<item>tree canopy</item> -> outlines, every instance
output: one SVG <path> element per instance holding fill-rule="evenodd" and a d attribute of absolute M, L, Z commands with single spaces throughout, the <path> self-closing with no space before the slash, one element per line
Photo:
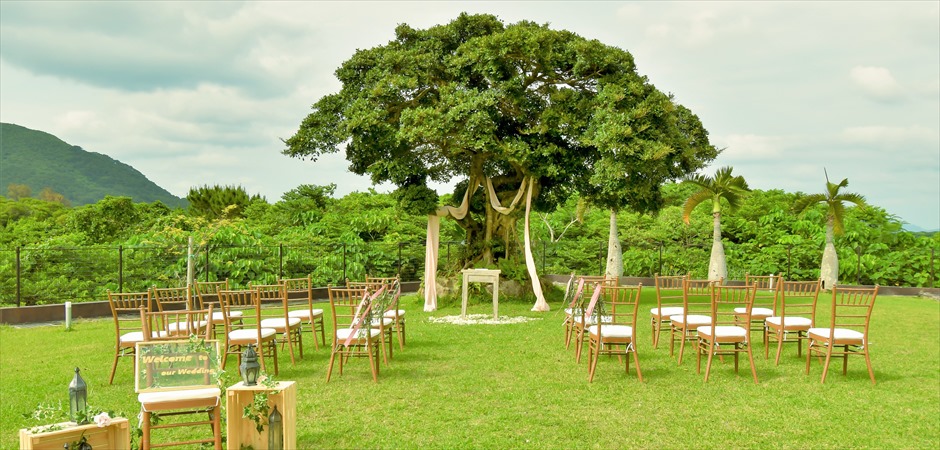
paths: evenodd
<path fill-rule="evenodd" d="M 450 23 L 419 31 L 401 23 L 391 43 L 358 51 L 335 71 L 343 89 L 318 100 L 294 136 L 285 140 L 287 156 L 314 158 L 344 149 L 352 172 L 370 175 L 374 183 L 389 182 L 397 186 L 397 199 L 411 212 L 428 214 L 438 208 L 438 196 L 427 184 L 462 178 L 452 198 L 463 199 L 464 190 L 492 184 L 493 190 L 481 189 L 471 204 L 471 213 L 457 222 L 467 233 L 467 243 L 483 242 L 476 255 L 488 260 L 495 236 L 511 236 L 518 214 L 498 215 L 490 202 L 507 205 L 528 179 L 532 181 L 535 210 L 551 211 L 574 193 L 603 208 L 654 211 L 663 204 L 659 185 L 697 170 L 718 154 L 698 118 L 638 73 L 630 52 L 528 21 L 505 25 L 494 16 L 463 14 Z"/>

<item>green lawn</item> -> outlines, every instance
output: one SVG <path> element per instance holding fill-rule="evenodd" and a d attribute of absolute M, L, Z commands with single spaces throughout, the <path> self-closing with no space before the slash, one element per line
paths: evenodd
<path fill-rule="evenodd" d="M 850 359 L 847 377 L 835 363 L 825 385 L 820 384 L 821 366 L 814 362 L 810 376 L 804 375 L 804 360 L 796 357 L 795 348 L 787 347 L 779 367 L 764 359 L 762 343 L 755 346 L 759 385 L 752 384 L 746 361 L 736 375 L 730 361 L 716 364 L 707 385 L 696 371 L 695 354 L 687 350 L 687 359 L 678 368 L 666 345 L 654 350 L 650 343 L 647 311 L 640 314 L 639 351 L 645 383 L 639 383 L 634 372 L 626 376 L 615 359 L 601 359 L 593 385 L 587 382 L 587 363 L 575 364 L 573 349 L 564 350 L 561 307 L 555 300 L 549 313 L 529 312 L 531 302 L 502 301 L 500 314 L 535 317 L 539 320 L 519 324 L 461 326 L 429 322 L 427 317 L 459 314 L 459 301 L 445 301 L 438 312 L 422 312 L 422 300 L 412 295 L 402 298 L 408 319 L 408 345 L 381 371 L 379 384 L 373 383 L 365 360 L 351 360 L 344 375 L 325 384 L 329 350 L 314 351 L 310 335 L 305 335 L 305 358 L 292 368 L 286 352 L 280 354 L 280 380 L 298 381 L 298 446 L 302 448 L 502 448 L 747 447 L 828 448 L 936 448 L 940 443 L 940 303 L 933 299 L 883 296 L 877 300 L 871 331 L 872 358 L 878 385 L 871 386 L 862 357 Z M 39 424 L 23 417 L 41 403 L 67 401 L 67 386 L 77 365 L 89 386 L 89 402 L 96 407 L 126 413 L 136 425 L 139 408 L 133 388 L 131 359 L 120 361 L 114 385 L 106 385 L 114 341 L 111 320 L 78 321 L 70 333 L 59 326 L 28 328 L 0 327 L 0 449 L 18 447 L 17 429 Z M 473 314 L 492 311 L 482 295 L 472 307 Z M 228 385 L 237 381 L 235 360 L 229 360 Z M 653 288 L 645 290 L 643 312 L 653 300 Z"/>

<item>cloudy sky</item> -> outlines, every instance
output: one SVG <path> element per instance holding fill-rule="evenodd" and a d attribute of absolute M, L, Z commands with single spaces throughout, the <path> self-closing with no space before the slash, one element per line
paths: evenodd
<path fill-rule="evenodd" d="M 729 164 L 755 188 L 822 193 L 825 168 L 833 181 L 849 178 L 849 189 L 917 228 L 940 229 L 940 2 L 426 2 L 22 2 L 0 1 L 0 120 L 48 132 L 69 143 L 125 162 L 181 198 L 194 186 L 239 184 L 273 202 L 298 185 L 337 183 L 339 195 L 369 188 L 369 180 L 349 173 L 342 154 L 312 162 L 285 157 L 280 139 L 292 136 L 316 99 L 341 88 L 332 72 L 356 50 L 386 44 L 400 22 L 419 29 L 449 22 L 462 12 L 495 14 L 506 23 L 529 19 L 631 51 L 642 74 L 700 116 L 715 145 L 726 149 L 705 173 Z"/>

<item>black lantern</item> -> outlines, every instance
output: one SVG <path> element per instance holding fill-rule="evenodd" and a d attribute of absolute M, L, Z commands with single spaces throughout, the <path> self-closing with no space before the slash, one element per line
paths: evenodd
<path fill-rule="evenodd" d="M 88 423 L 87 414 L 87 385 L 81 377 L 79 372 L 80 370 L 77 366 L 75 369 L 75 375 L 69 386 L 69 393 L 70 419 L 78 424 L 84 424 Z"/>
<path fill-rule="evenodd" d="M 284 446 L 283 439 L 283 424 L 282 415 L 278 412 L 277 405 L 274 405 L 272 413 L 268 416 L 268 423 L 269 427 L 268 432 L 268 450 L 283 450 Z"/>
<path fill-rule="evenodd" d="M 247 386 L 253 386 L 257 384 L 260 371 L 260 365 L 258 362 L 258 356 L 254 349 L 254 344 L 249 344 L 242 355 L 242 362 L 240 366 L 240 370 L 244 384 Z"/>

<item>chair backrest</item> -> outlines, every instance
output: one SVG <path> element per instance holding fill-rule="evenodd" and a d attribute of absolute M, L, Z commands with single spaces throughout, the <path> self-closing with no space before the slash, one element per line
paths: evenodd
<path fill-rule="evenodd" d="M 150 311 L 152 306 L 150 291 L 142 292 L 118 293 L 107 290 L 108 300 L 116 329 L 118 340 L 122 334 L 137 331 L 142 331 L 140 316 L 140 310 Z"/>
<path fill-rule="evenodd" d="M 240 329 L 256 329 L 258 332 L 257 340 L 261 343 L 261 335 L 260 324 L 261 316 L 260 303 L 254 290 L 242 289 L 244 290 L 221 290 L 217 292 L 219 296 L 225 319 L 225 336 L 227 337 L 233 330 Z M 232 311 L 239 311 L 243 314 L 235 320 L 232 319 Z"/>
<path fill-rule="evenodd" d="M 871 315 L 879 288 L 878 284 L 870 288 L 854 288 L 837 286 L 832 288 L 832 298 L 830 322 L 830 330 L 837 328 L 854 330 L 862 333 L 867 338 Z"/>
<path fill-rule="evenodd" d="M 591 276 L 583 275 L 577 277 L 576 291 L 570 303 L 571 307 L 575 308 L 582 311 L 589 300 L 594 291 L 595 286 L 599 284 L 606 286 L 616 286 L 618 279 L 605 276 Z"/>
<path fill-rule="evenodd" d="M 642 289 L 642 285 L 631 286 L 619 285 L 602 285 L 601 297 L 605 303 L 604 311 L 604 315 L 610 318 L 609 324 L 624 325 L 630 326 L 636 334 L 636 325 L 639 302 Z M 600 326 L 607 325 L 604 320 L 595 322 Z"/>
<path fill-rule="evenodd" d="M 388 277 L 373 277 L 368 275 L 364 278 L 367 283 L 378 283 L 386 286 L 390 288 L 396 283 L 400 283 L 400 276 Z"/>
<path fill-rule="evenodd" d="M 211 329 L 208 325 L 214 308 L 210 305 L 208 309 L 202 310 L 140 311 L 140 317 L 144 341 L 176 340 L 184 338 L 190 334 L 194 334 L 200 339 L 211 340 Z M 196 333 L 191 333 L 195 329 Z"/>
<path fill-rule="evenodd" d="M 660 308 L 671 306 L 679 306 L 683 304 L 683 293 L 685 280 L 689 279 L 689 275 L 669 276 L 661 276 L 657 273 L 654 278 L 656 291 L 657 307 Z"/>
<path fill-rule="evenodd" d="M 754 303 L 754 307 L 765 307 L 771 309 L 776 312 L 778 307 L 777 301 L 778 297 L 778 293 L 783 281 L 782 275 L 770 275 L 766 276 L 756 275 L 745 273 L 745 285 L 755 285 L 756 289 Z"/>
<path fill-rule="evenodd" d="M 350 328 L 357 317 L 357 310 L 360 304 L 367 294 L 367 287 L 337 287 L 327 286 L 331 310 L 334 335 L 337 329 Z"/>
<path fill-rule="evenodd" d="M 187 286 L 182 287 L 160 288 L 153 286 L 151 290 L 159 311 L 182 310 L 193 309 L 191 302 L 191 289 Z"/>
<path fill-rule="evenodd" d="M 283 318 L 287 324 L 289 311 L 286 285 L 282 284 L 259 284 L 257 285 L 251 285 L 251 289 L 254 291 L 259 303 L 261 316 Z"/>
<path fill-rule="evenodd" d="M 210 304 L 220 305 L 216 307 L 221 309 L 218 293 L 221 290 L 230 290 L 229 281 L 227 278 L 222 281 L 203 281 L 205 282 L 196 281 L 193 286 L 194 294 L 198 298 L 201 309 L 204 309 Z"/>
<path fill-rule="evenodd" d="M 780 287 L 777 291 L 778 299 L 777 303 L 778 307 L 777 314 L 779 317 L 798 316 L 809 318 L 812 324 L 815 324 L 816 309 L 818 297 L 821 289 L 821 280 L 815 281 L 785 281 L 781 282 Z"/>
<path fill-rule="evenodd" d="M 711 311 L 712 298 L 714 287 L 721 285 L 723 280 L 714 281 L 699 279 L 695 280 L 686 278 L 683 282 L 683 289 L 682 293 L 683 299 L 683 315 L 695 314 L 700 315 L 709 315 Z"/>
<path fill-rule="evenodd" d="M 728 286 L 717 283 L 712 286 L 711 291 L 710 314 L 713 326 L 732 325 L 736 325 L 736 317 L 735 308 L 745 308 L 745 323 L 749 323 L 752 308 L 756 291 L 756 285 L 736 286 Z"/>
<path fill-rule="evenodd" d="M 298 295 L 309 302 L 307 303 L 312 303 L 313 297 L 312 277 L 308 275 L 307 277 L 295 278 L 290 278 L 280 279 L 279 283 L 284 285 L 286 294 L 289 298 L 291 294 Z"/>

